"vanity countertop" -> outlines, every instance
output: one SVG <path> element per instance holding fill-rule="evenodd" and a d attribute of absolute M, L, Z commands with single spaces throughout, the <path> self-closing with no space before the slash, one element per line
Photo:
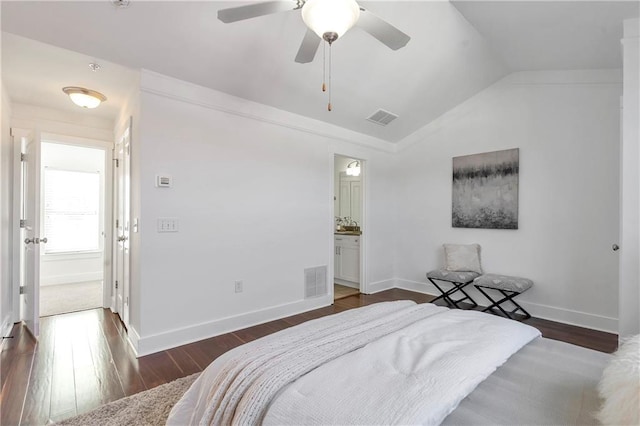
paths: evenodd
<path fill-rule="evenodd" d="M 355 236 L 359 236 L 363 233 L 360 231 L 336 231 L 335 230 L 334 235 L 340 235 Z"/>

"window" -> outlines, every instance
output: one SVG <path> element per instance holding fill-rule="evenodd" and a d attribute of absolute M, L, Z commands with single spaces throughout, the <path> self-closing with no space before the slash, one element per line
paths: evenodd
<path fill-rule="evenodd" d="M 83 172 L 46 168 L 44 174 L 44 230 L 49 242 L 45 246 L 45 253 L 81 252 L 99 250 L 100 234 L 99 210 L 100 204 L 100 174 L 96 172 Z"/>

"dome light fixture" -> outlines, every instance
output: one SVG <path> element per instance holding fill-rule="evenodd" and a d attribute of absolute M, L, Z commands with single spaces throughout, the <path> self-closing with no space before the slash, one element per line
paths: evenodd
<path fill-rule="evenodd" d="M 99 106 L 103 102 L 107 100 L 106 96 L 99 92 L 81 87 L 77 87 L 69 86 L 70 87 L 65 87 L 61 90 L 69 96 L 72 101 L 77 105 L 83 108 L 93 109 Z"/>
<path fill-rule="evenodd" d="M 307 0 L 302 8 L 301 14 L 305 24 L 321 38 L 330 43 L 336 40 L 349 30 L 358 20 L 360 13 L 360 9 L 355 0 Z"/>
<path fill-rule="evenodd" d="M 346 170 L 346 174 L 349 176 L 359 176 L 361 171 L 360 165 L 359 161 L 356 160 L 349 163 Z"/>

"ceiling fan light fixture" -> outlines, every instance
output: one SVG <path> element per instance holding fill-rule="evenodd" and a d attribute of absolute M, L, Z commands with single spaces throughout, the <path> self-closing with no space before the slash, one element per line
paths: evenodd
<path fill-rule="evenodd" d="M 301 14 L 305 24 L 321 38 L 325 39 L 325 34 L 336 34 L 331 36 L 334 40 L 340 37 L 350 29 L 358 20 L 360 13 L 360 9 L 355 0 L 307 0 L 302 8 Z"/>
<path fill-rule="evenodd" d="M 75 87 L 71 86 L 69 87 L 65 87 L 62 89 L 64 93 L 68 95 L 72 101 L 72 102 L 81 107 L 91 109 L 98 107 L 101 103 L 107 100 L 106 96 L 99 92 L 92 90 L 80 87 Z"/>

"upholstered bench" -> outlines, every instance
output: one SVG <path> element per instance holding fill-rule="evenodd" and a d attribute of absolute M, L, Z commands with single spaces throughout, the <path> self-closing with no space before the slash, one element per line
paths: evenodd
<path fill-rule="evenodd" d="M 459 303 L 467 300 L 471 303 L 472 307 L 477 307 L 478 305 L 468 294 L 464 289 L 464 287 L 472 283 L 480 274 L 475 272 L 465 271 L 464 272 L 450 271 L 446 269 L 439 269 L 428 272 L 426 275 L 429 280 L 442 294 L 431 301 L 432 303 L 442 298 L 448 304 L 456 308 L 461 309 Z M 453 287 L 447 290 L 444 289 L 433 280 L 444 281 L 453 284 Z M 460 292 L 465 296 L 458 299 L 452 299 L 451 296 L 458 292 Z"/>
<path fill-rule="evenodd" d="M 513 298 L 518 295 L 526 291 L 533 286 L 533 281 L 529 279 L 518 277 L 494 274 L 485 274 L 474 279 L 473 286 L 493 303 L 482 311 L 490 311 L 495 312 L 494 308 L 496 308 L 505 316 L 512 319 L 519 319 L 514 315 L 520 310 L 527 319 L 531 317 L 529 313 L 516 302 Z M 503 297 L 499 300 L 494 299 L 487 293 L 486 289 L 494 290 L 500 292 Z M 512 311 L 508 312 L 500 305 L 507 301 L 511 302 L 516 307 Z"/>

